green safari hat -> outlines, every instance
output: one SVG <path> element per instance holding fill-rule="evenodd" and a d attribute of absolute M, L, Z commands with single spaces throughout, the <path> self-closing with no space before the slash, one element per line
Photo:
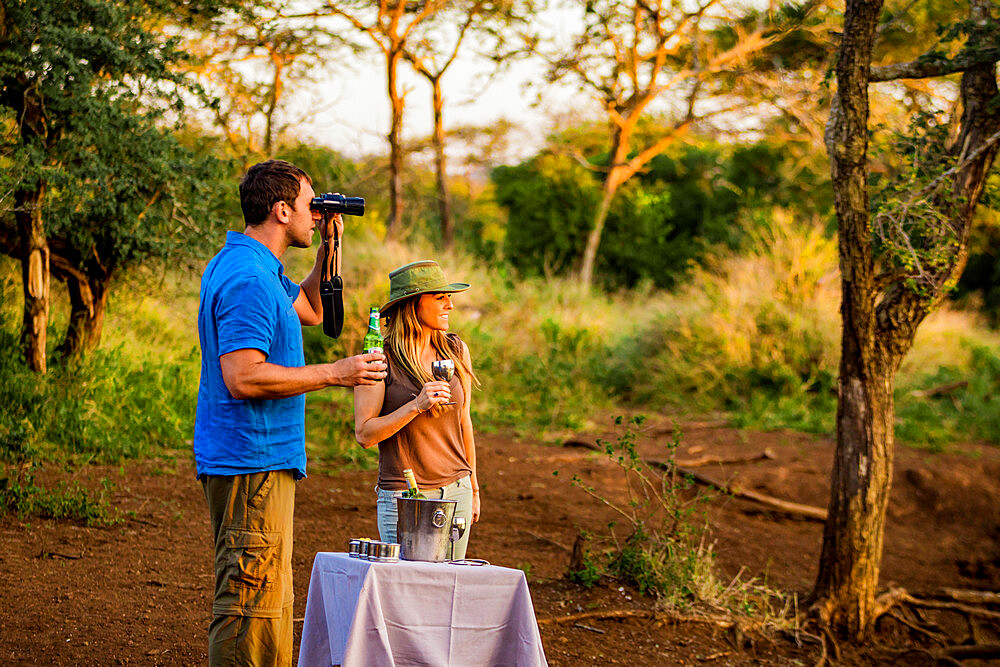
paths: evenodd
<path fill-rule="evenodd" d="M 471 287 L 466 283 L 448 283 L 443 271 L 436 262 L 429 260 L 422 260 L 407 264 L 390 272 L 390 289 L 389 300 L 381 307 L 380 312 L 384 312 L 389 308 L 404 299 L 421 294 L 446 292 L 451 293 L 465 291 Z"/>

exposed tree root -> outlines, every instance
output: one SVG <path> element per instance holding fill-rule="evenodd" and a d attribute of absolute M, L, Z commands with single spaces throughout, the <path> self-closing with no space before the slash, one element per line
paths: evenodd
<path fill-rule="evenodd" d="M 893 618 L 898 622 L 914 631 L 927 637 L 936 643 L 943 644 L 947 644 L 947 637 L 907 618 L 903 612 L 904 607 L 898 607 L 889 611 L 887 615 Z"/>
<path fill-rule="evenodd" d="M 942 588 L 941 590 L 926 594 L 922 594 L 922 597 L 927 597 L 937 599 L 948 599 L 960 602 L 979 604 L 989 604 L 1000 605 L 1000 593 L 981 591 L 956 589 L 952 588 Z"/>
<path fill-rule="evenodd" d="M 975 606 L 957 601 L 943 601 L 939 599 L 928 599 L 924 596 L 916 597 L 904 589 L 900 588 L 893 588 L 879 597 L 876 601 L 875 610 L 873 614 L 873 621 L 887 613 L 894 607 L 905 604 L 919 607 L 953 611 L 964 615 L 995 620 L 1000 620 L 1000 612 L 985 608 L 985 606 Z M 948 600 L 966 600 L 971 601 L 978 600 L 980 605 L 998 604 L 1000 601 L 994 599 L 995 594 L 972 591 L 963 591 L 955 589 L 946 589 L 928 597 L 945 595 Z"/>
<path fill-rule="evenodd" d="M 963 645 L 947 646 L 934 652 L 935 655 L 941 657 L 945 656 L 957 660 L 966 660 L 971 659 L 988 660 L 1000 658 L 1000 645 L 994 644 L 987 644 L 983 645 Z"/>
<path fill-rule="evenodd" d="M 873 622 L 884 616 L 888 616 L 913 631 L 943 646 L 935 649 L 912 648 L 896 653 L 897 657 L 914 652 L 925 654 L 941 664 L 959 664 L 963 660 L 976 659 L 987 660 L 1000 658 L 1000 644 L 979 644 L 974 619 L 983 618 L 993 621 L 1000 621 L 1000 612 L 990 609 L 988 605 L 1000 605 L 1000 595 L 989 592 L 954 589 L 945 589 L 925 594 L 911 594 L 904 588 L 893 588 L 877 598 L 873 618 Z M 955 641 L 942 632 L 939 627 L 924 618 L 920 609 L 929 609 L 957 613 L 965 618 L 973 644 L 948 644 Z"/>

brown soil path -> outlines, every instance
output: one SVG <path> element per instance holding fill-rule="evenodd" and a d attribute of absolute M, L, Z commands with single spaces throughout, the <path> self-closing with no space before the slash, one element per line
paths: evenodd
<path fill-rule="evenodd" d="M 0 519 L 0 664 L 109 665 L 203 665 L 212 580 L 207 512 L 190 463 L 147 462 L 124 468 L 87 468 L 75 478 L 94 485 L 106 476 L 116 482 L 115 502 L 128 517 L 112 528 L 86 528 L 66 521 Z M 608 509 L 568 483 L 573 473 L 612 495 L 621 491 L 621 471 L 598 454 L 579 448 L 548 446 L 497 435 L 478 437 L 484 515 L 473 531 L 469 555 L 527 572 L 538 619 L 609 610 L 653 610 L 654 602 L 611 580 L 587 590 L 563 578 L 577 531 L 602 532 L 612 516 Z M 933 454 L 899 447 L 885 547 L 883 584 L 928 591 L 945 586 L 1000 591 L 1000 449 L 969 444 L 947 454 Z M 745 635 L 706 624 L 650 615 L 541 625 L 546 654 L 551 665 L 814 664 L 818 647 L 783 636 L 765 638 Z M 812 586 L 822 534 L 821 523 L 778 515 L 748 501 L 719 497 L 708 507 L 720 579 L 763 577 L 770 587 L 801 598 Z M 698 469 L 716 479 L 736 480 L 742 488 L 824 508 L 833 446 L 831 440 L 788 432 L 761 433 L 735 430 L 708 423 L 684 424 L 683 458 L 739 456 L 770 449 L 776 458 L 753 463 L 718 465 Z M 318 551 L 345 551 L 349 536 L 375 536 L 373 472 L 341 472 L 314 466 L 298 489 L 295 532 L 296 619 L 303 616 L 313 555 Z M 647 424 L 640 446 L 644 456 L 663 459 L 671 428 L 663 422 Z M 980 641 L 1000 642 L 1000 626 L 980 620 L 974 628 Z M 872 652 L 845 651 L 840 658 L 846 664 L 870 664 Z M 886 629 L 886 642 L 907 643 L 899 627 Z M 49 484 L 68 475 L 45 470 L 38 481 Z"/>

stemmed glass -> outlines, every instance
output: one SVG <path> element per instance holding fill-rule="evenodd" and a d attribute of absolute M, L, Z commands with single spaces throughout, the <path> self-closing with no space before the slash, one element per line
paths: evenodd
<path fill-rule="evenodd" d="M 450 382 L 454 374 L 455 367 L 453 359 L 445 359 L 443 360 L 436 360 L 432 362 L 431 367 L 432 375 L 436 380 Z M 442 405 L 454 405 L 455 401 L 448 401 Z"/>

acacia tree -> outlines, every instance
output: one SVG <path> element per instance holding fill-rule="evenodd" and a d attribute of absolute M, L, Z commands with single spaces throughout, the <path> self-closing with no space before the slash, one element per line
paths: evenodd
<path fill-rule="evenodd" d="M 51 275 L 68 282 L 71 302 L 70 326 L 61 351 L 71 356 L 97 343 L 107 296 L 107 286 L 121 259 L 149 256 L 143 249 L 169 244 L 171 207 L 178 202 L 176 185 L 188 178 L 191 161 L 167 130 L 156 125 L 164 108 L 155 108 L 158 101 L 176 111 L 178 78 L 169 68 L 181 56 L 172 43 L 147 29 L 149 13 L 167 10 L 156 3 L 91 0 L 33 0 L 21 3 L 6 3 L 0 16 L 0 113 L 7 127 L 2 150 L 7 169 L 3 170 L 4 191 L 13 192 L 13 225 L 7 215 L 0 218 L 0 248 L 22 263 L 24 310 L 21 338 L 27 365 L 39 373 L 47 370 L 46 349 Z M 106 253 L 101 237 L 116 250 Z"/>
<path fill-rule="evenodd" d="M 282 133 L 289 123 L 280 121 L 287 108 L 286 88 L 292 84 L 308 81 L 311 73 L 328 60 L 342 41 L 333 33 L 315 22 L 286 16 L 287 2 L 259 0 L 241 4 L 218 19 L 204 20 L 191 31 L 186 48 L 196 58 L 188 68 L 219 97 L 211 108 L 214 123 L 221 131 L 233 154 L 241 157 L 245 167 L 259 158 L 272 156 L 279 143 Z"/>
<path fill-rule="evenodd" d="M 847 0 L 836 68 L 836 87 L 825 135 L 837 210 L 842 291 L 842 347 L 838 385 L 837 440 L 828 513 L 812 608 L 821 620 L 857 640 L 864 639 L 883 606 L 876 598 L 893 461 L 894 377 L 922 321 L 941 301 L 964 269 L 973 217 L 1000 142 L 1000 108 L 997 83 L 997 62 L 1000 58 L 1000 31 L 995 8 L 988 0 L 971 0 L 970 19 L 953 24 L 943 35 L 961 48 L 935 48 L 911 62 L 871 66 L 883 0 Z M 914 134 L 904 142 L 912 169 L 901 177 L 898 186 L 879 192 L 880 202 L 873 214 L 869 186 L 869 84 L 908 78 L 940 77 L 960 72 L 960 113 L 954 113 L 952 128 L 929 122 L 916 122 Z"/>
<path fill-rule="evenodd" d="M 436 20 L 427 23 L 419 38 L 404 46 L 403 55 L 417 73 L 427 80 L 431 88 L 431 101 L 433 113 L 433 129 L 431 139 L 434 156 L 439 217 L 444 248 L 449 248 L 453 244 L 454 227 L 447 181 L 445 146 L 443 78 L 455 61 L 469 34 L 479 37 L 478 52 L 485 53 L 500 67 L 511 54 L 504 49 L 505 37 L 517 24 L 525 22 L 532 9 L 532 2 L 521 3 L 508 0 L 468 0 L 464 2 L 453 3 L 437 15 Z M 491 49 L 484 49 L 483 39 L 492 44 Z"/>
<path fill-rule="evenodd" d="M 600 205 L 595 210 L 580 264 L 580 280 L 591 284 L 599 245 L 611 203 L 620 187 L 686 132 L 697 120 L 719 112 L 726 104 L 721 96 L 714 108 L 697 104 L 712 95 L 725 95 L 714 87 L 719 75 L 733 70 L 771 42 L 761 29 L 735 32 L 735 43 L 727 44 L 713 38 L 710 31 L 729 20 L 722 0 L 700 0 L 693 4 L 672 0 L 595 0 L 582 4 L 582 28 L 568 49 L 557 50 L 541 45 L 538 51 L 550 61 L 549 82 L 569 77 L 592 94 L 605 113 L 609 127 L 608 164 L 604 170 Z M 668 94 L 681 103 L 670 114 L 669 131 L 649 142 L 637 142 L 636 129 L 642 117 L 650 115 L 653 104 Z"/>
<path fill-rule="evenodd" d="M 400 233 L 402 226 L 403 198 L 402 176 L 404 159 L 404 147 L 402 143 L 402 132 L 406 93 L 401 87 L 399 81 L 399 66 L 408 45 L 418 27 L 444 8 L 450 0 L 422 0 L 418 2 L 406 2 L 402 0 L 379 0 L 378 4 L 365 0 L 327 0 L 327 14 L 346 19 L 353 27 L 368 37 L 384 56 L 386 67 L 386 85 L 391 114 L 390 128 L 387 137 L 390 148 L 389 170 L 390 174 L 390 214 L 387 229 L 387 238 L 394 238 Z"/>

